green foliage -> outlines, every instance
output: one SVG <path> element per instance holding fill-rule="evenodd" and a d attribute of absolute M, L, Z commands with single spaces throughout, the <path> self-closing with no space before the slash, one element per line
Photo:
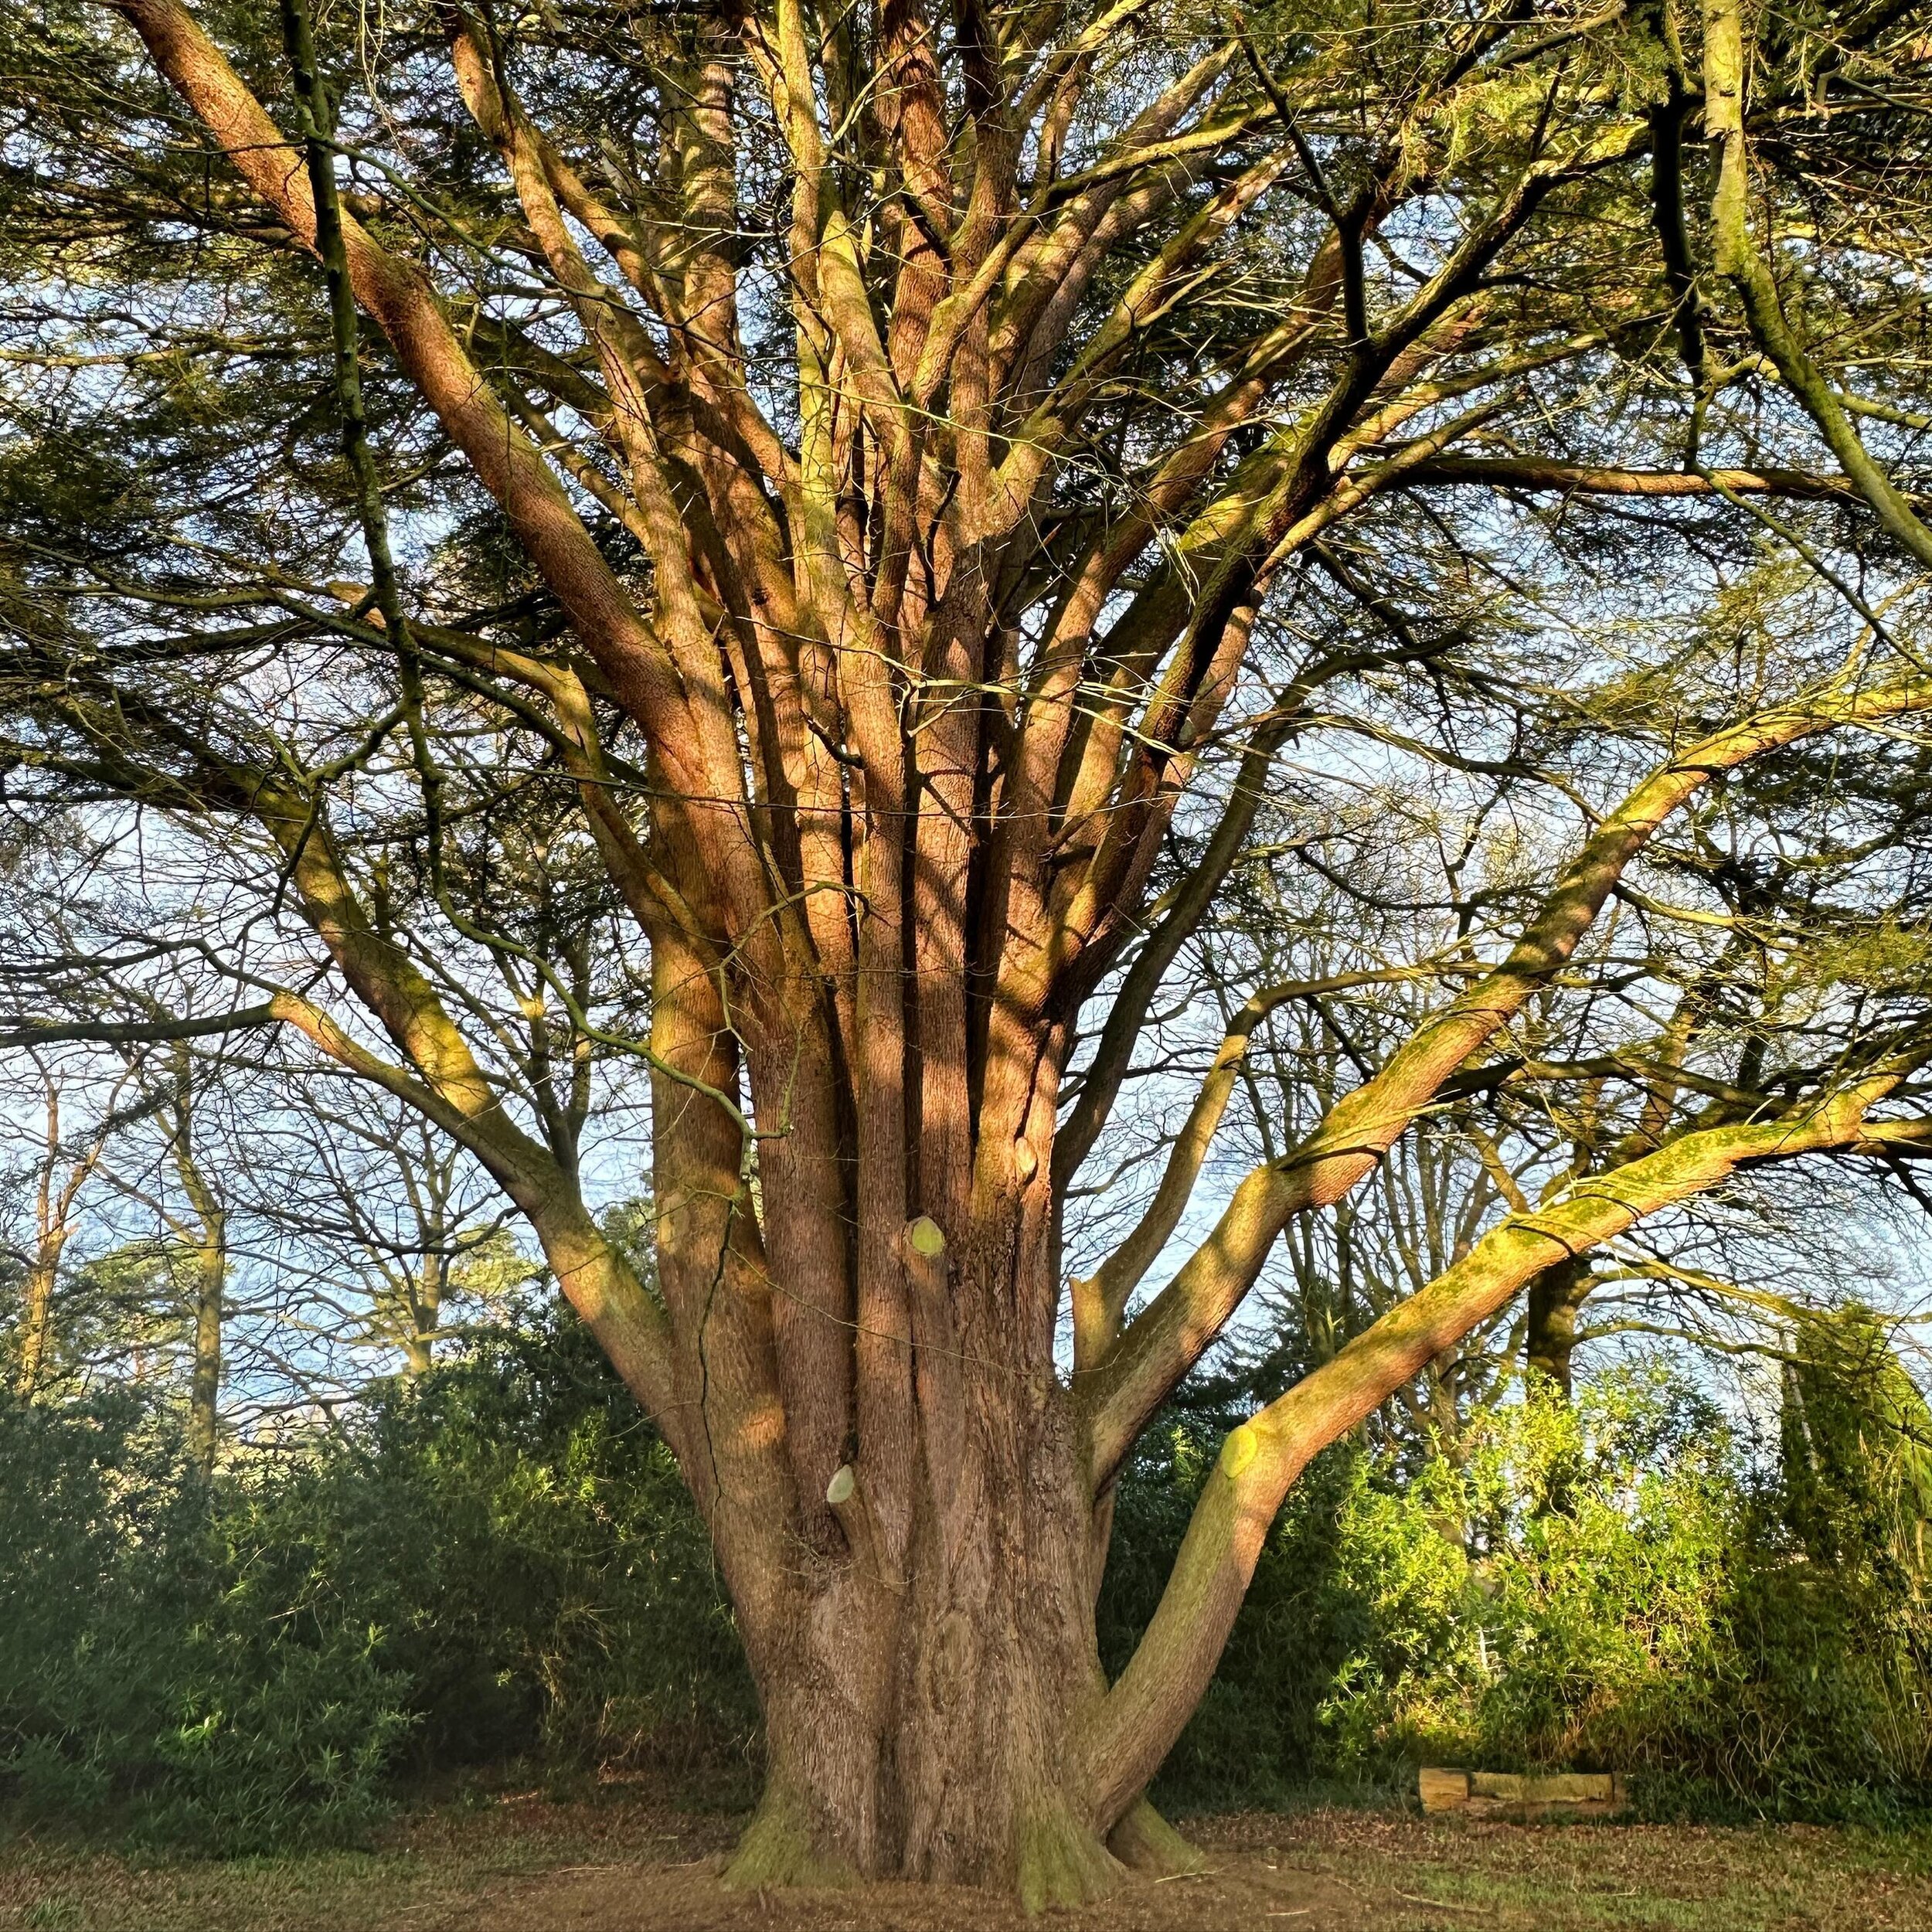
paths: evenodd
<path fill-rule="evenodd" d="M 1932 1409 L 1896 1355 L 1872 1311 L 1854 1303 L 1831 1314 L 1811 1315 L 1799 1324 L 1785 1378 L 1782 1433 L 1787 1520 L 1808 1553 L 1818 1562 L 1871 1565 L 1904 1600 L 1922 1605 L 1928 1577 L 1923 1532 L 1932 1512 Z"/>
<path fill-rule="evenodd" d="M 25 1818 L 115 1825 L 144 1840 L 233 1851 L 362 1836 L 407 1779 L 516 1760 L 550 1776 L 649 1762 L 740 1787 L 756 1751 L 756 1704 L 700 1523 L 665 1451 L 579 1326 L 566 1315 L 505 1330 L 428 1376 L 380 1385 L 331 1436 L 240 1456 L 209 1483 L 192 1475 L 169 1409 L 126 1386 L 70 1402 L 0 1405 L 0 1789 Z M 1267 1543 L 1223 1667 L 1163 1776 L 1170 1803 L 1277 1803 L 1312 1784 L 1405 1782 L 1416 1761 L 1627 1770 L 1652 1808 L 1884 1818 L 1932 1798 L 1927 1638 L 1920 1547 L 1917 1389 L 1852 1316 L 1801 1339 L 1787 1387 L 1783 1474 L 1765 1477 L 1706 1402 L 1662 1373 L 1599 1378 L 1570 1406 L 1543 1387 L 1473 1417 L 1451 1460 L 1343 1444 L 1311 1466 Z M 1177 1403 L 1122 1479 L 1100 1621 L 1104 1658 L 1117 1670 L 1152 1607 L 1222 1434 L 1253 1391 L 1202 1384 Z"/>
<path fill-rule="evenodd" d="M 464 1362 L 378 1393 L 355 1449 L 315 1464 L 309 1481 L 332 1488 L 314 1506 L 290 1493 L 297 1519 L 354 1526 L 360 1602 L 379 1606 L 386 1649 L 415 1685 L 423 1763 L 448 1765 L 537 1751 L 552 1764 L 580 1766 L 650 1760 L 716 1770 L 742 1762 L 756 1726 L 755 1702 L 706 1534 L 669 1454 L 582 1327 L 566 1315 L 538 1329 L 506 1333 Z"/>
<path fill-rule="evenodd" d="M 1372 1640 L 1345 1659 L 1325 1711 L 1337 1757 L 1348 1765 L 1416 1757 L 1515 1767 L 1633 1766 L 1709 1651 L 1726 1587 L 1728 1560 L 1745 1531 L 1738 1467 L 1727 1434 L 1701 1403 L 1665 1382 L 1616 1379 L 1588 1386 L 1574 1408 L 1543 1392 L 1477 1418 L 1459 1466 L 1436 1459 L 1399 1493 L 1362 1460 L 1347 1504 L 1339 1587 L 1366 1607 Z"/>
<path fill-rule="evenodd" d="M 1349 1443 L 1328 1451 L 1298 1483 L 1264 1551 L 1220 1675 L 1165 1774 L 1175 1801 L 1265 1802 L 1315 1781 L 1405 1781 L 1419 1761 L 1512 1768 L 1617 1768 L 1633 1773 L 1654 1808 L 1723 1813 L 1883 1817 L 1932 1802 L 1932 1679 L 1924 1668 L 1928 1626 L 1883 1571 L 1846 1543 L 1828 1561 L 1808 1553 L 1785 1528 L 1794 1484 L 1765 1479 L 1716 1414 L 1689 1389 L 1660 1374 L 1600 1378 L 1570 1407 L 1545 1388 L 1476 1416 L 1454 1462 L 1435 1458 L 1408 1468 Z M 1183 1412 L 1123 1485 L 1103 1611 L 1103 1645 L 1117 1667 L 1148 1614 L 1224 1418 Z"/>
<path fill-rule="evenodd" d="M 526 1757 L 554 1771 L 640 1759 L 718 1771 L 743 1764 L 756 1722 L 753 1700 L 700 1525 L 664 1450 L 587 1340 L 572 1326 L 502 1336 L 463 1362 L 378 1389 L 340 1434 L 319 1445 L 247 1458 L 208 1484 L 192 1476 L 171 1417 L 127 1389 L 63 1406 L 1 1401 L 0 1784 L 25 1817 L 75 1824 L 116 1821 L 143 1838 L 230 1852 L 357 1838 L 387 1808 L 398 1775 Z"/>
<path fill-rule="evenodd" d="M 211 1492 L 192 1475 L 172 1419 L 129 1390 L 117 1389 L 64 1407 L 0 1402 L 0 1454 L 10 1478 L 0 1497 L 0 1765 L 28 1818 L 69 1821 L 124 1810 L 136 1834 L 240 1850 L 296 1838 L 335 1838 L 362 1831 L 382 1808 L 380 1779 L 406 1722 L 401 1676 L 385 1664 L 355 1609 L 321 1587 L 284 1590 L 245 1562 L 247 1502 Z"/>

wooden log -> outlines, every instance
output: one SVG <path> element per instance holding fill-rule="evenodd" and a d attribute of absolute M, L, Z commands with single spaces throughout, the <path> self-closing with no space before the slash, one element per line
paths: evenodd
<path fill-rule="evenodd" d="M 1610 1774 L 1560 1774 L 1522 1778 L 1522 1800 L 1533 1804 L 1609 1803 L 1614 1794 L 1614 1781 Z"/>
<path fill-rule="evenodd" d="M 1437 1812 L 1457 1808 L 1466 1804 L 1470 1795 L 1470 1775 L 1463 1770 L 1423 1767 L 1418 1773 L 1418 1791 L 1424 1813 Z"/>
<path fill-rule="evenodd" d="M 1425 1813 L 1467 1808 L 1472 1812 L 1497 1815 L 1522 1815 L 1581 1808 L 1594 1815 L 1621 1808 L 1628 1799 L 1624 1781 L 1619 1774 L 1572 1773 L 1539 1775 L 1425 1767 L 1418 1773 L 1418 1791 Z"/>
<path fill-rule="evenodd" d="M 1478 1771 L 1470 1777 L 1471 1794 L 1514 1804 L 1549 1804 L 1611 1802 L 1615 1795 L 1615 1780 L 1608 1774 L 1556 1774 L 1538 1776 Z"/>

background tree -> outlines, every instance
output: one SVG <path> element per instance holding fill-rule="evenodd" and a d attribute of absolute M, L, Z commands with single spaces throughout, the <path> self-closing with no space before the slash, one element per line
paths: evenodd
<path fill-rule="evenodd" d="M 77 1132 L 70 1105 L 63 1122 L 65 1089 L 60 1070 L 32 1057 L 41 1137 L 25 1172 L 14 1181 L 25 1209 L 15 1243 L 19 1280 L 19 1309 L 13 1334 L 15 1384 L 23 1394 L 33 1394 L 49 1372 L 56 1320 L 56 1299 L 71 1243 L 80 1228 L 83 1192 L 95 1180 L 116 1130 L 128 1124 L 116 1107 L 125 1081 L 111 1088 L 100 1115 L 86 1131 Z"/>

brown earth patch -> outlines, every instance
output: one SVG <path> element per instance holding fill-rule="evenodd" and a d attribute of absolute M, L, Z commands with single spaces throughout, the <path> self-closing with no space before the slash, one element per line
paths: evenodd
<path fill-rule="evenodd" d="M 975 1892 L 905 1886 L 747 1893 L 726 1890 L 718 1876 L 740 1821 L 724 1813 L 692 1812 L 638 1787 L 570 1804 L 514 1792 L 405 1819 L 373 1850 L 238 1861 L 155 1863 L 22 1839 L 0 1851 L 0 1927 L 70 1932 L 1036 1932 L 1053 1926 L 1112 1932 L 1446 1932 L 1447 1928 L 1496 1927 L 1514 1932 L 1919 1932 L 1932 1923 L 1932 1836 L 1879 1837 L 1791 1827 L 1739 1830 L 1631 1825 L 1536 1825 L 1339 1810 L 1194 1818 L 1185 1827 L 1206 1858 L 1199 1874 L 1127 1887 L 1102 1906 L 1027 1920 L 1009 1900 Z"/>

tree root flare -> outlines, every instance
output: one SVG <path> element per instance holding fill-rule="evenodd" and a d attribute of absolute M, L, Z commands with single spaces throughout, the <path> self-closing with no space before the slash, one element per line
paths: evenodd
<path fill-rule="evenodd" d="M 1085 1905 L 1110 1895 L 1128 1878 L 1127 1868 L 1063 1801 L 1049 1800 L 1022 1820 L 1019 1832 L 1017 1888 L 1022 1907 L 1029 1915 L 1045 1910 Z"/>
<path fill-rule="evenodd" d="M 723 1883 L 733 1889 L 753 1890 L 767 1886 L 845 1886 L 857 1883 L 860 1875 L 850 1862 L 835 1852 L 828 1852 L 813 1824 L 811 1808 L 779 1784 L 769 1783 L 723 1876 Z"/>
<path fill-rule="evenodd" d="M 1107 1849 L 1124 1866 L 1146 1878 L 1177 1877 L 1206 1869 L 1205 1855 L 1168 1822 L 1146 1798 L 1142 1798 L 1117 1822 L 1107 1838 Z"/>

